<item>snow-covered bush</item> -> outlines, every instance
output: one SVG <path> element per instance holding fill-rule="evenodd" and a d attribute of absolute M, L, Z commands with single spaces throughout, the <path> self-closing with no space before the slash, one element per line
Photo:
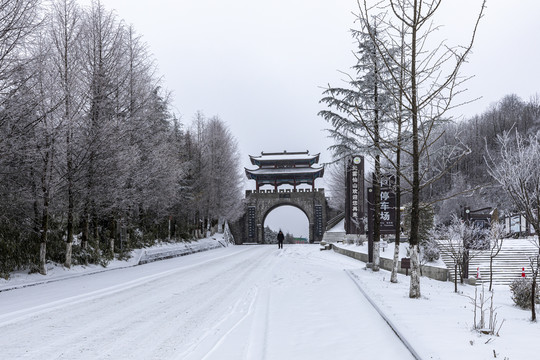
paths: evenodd
<path fill-rule="evenodd" d="M 488 229 L 483 229 L 472 226 L 470 226 L 471 233 L 469 238 L 465 239 L 465 245 L 467 249 L 480 250 L 486 250 L 490 248 L 490 244 L 489 231 Z"/>
<path fill-rule="evenodd" d="M 439 248 L 437 243 L 434 239 L 430 239 L 424 241 L 420 243 L 420 252 L 421 260 L 423 263 L 432 262 L 438 260 L 440 257 L 440 253 Z"/>
<path fill-rule="evenodd" d="M 526 278 L 521 278 L 511 282 L 510 289 L 512 293 L 512 299 L 516 305 L 523 309 L 531 309 L 531 301 L 532 279 Z M 540 299 L 538 287 L 537 283 L 535 303 L 540 303 Z"/>
<path fill-rule="evenodd" d="M 356 239 L 355 240 L 355 245 L 357 246 L 361 246 L 363 245 L 365 241 L 367 241 L 366 235 L 358 235 Z"/>

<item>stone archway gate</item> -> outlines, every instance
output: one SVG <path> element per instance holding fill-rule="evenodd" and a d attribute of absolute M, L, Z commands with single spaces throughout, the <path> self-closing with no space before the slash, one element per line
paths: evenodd
<path fill-rule="evenodd" d="M 245 242 L 262 244 L 264 237 L 264 231 L 263 227 L 265 219 L 270 212 L 276 208 L 285 205 L 294 206 L 304 212 L 308 219 L 309 223 L 309 243 L 321 241 L 326 227 L 327 218 L 326 207 L 326 198 L 324 193 L 324 189 L 280 189 L 276 190 L 246 190 L 246 211 L 245 215 L 244 234 L 248 235 Z"/>

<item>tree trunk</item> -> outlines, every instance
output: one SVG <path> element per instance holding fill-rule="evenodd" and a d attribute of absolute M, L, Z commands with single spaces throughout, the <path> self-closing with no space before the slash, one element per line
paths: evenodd
<path fill-rule="evenodd" d="M 118 232 L 117 226 L 117 222 L 114 216 L 112 216 L 111 215 L 109 228 L 110 232 L 109 246 L 108 248 L 112 257 L 114 257 L 115 243 L 116 235 Z"/>
<path fill-rule="evenodd" d="M 72 248 L 73 243 L 71 242 L 66 242 L 66 249 L 65 262 L 64 266 L 68 268 L 70 268 L 72 264 Z"/>
<path fill-rule="evenodd" d="M 536 296 L 536 273 L 533 271 L 532 287 L 531 292 L 531 320 L 532 322 L 536 322 Z"/>
<path fill-rule="evenodd" d="M 98 249 L 100 249 L 100 236 L 98 227 L 98 223 L 97 216 L 96 216 L 93 214 L 90 222 L 92 226 L 91 230 L 92 234 L 93 242 L 95 244 L 95 248 Z"/>
<path fill-rule="evenodd" d="M 411 274 L 410 287 L 409 298 L 420 298 L 421 294 L 420 287 L 419 262 L 418 253 L 418 245 L 411 245 Z"/>
<path fill-rule="evenodd" d="M 417 28 L 413 28 L 411 32 L 412 37 L 411 42 L 412 47 L 411 52 L 411 60 L 410 64 L 411 68 L 410 76 L 411 80 L 411 111 L 412 133 L 412 177 L 411 222 L 409 243 L 412 248 L 411 261 L 411 269 L 410 290 L 409 294 L 410 298 L 418 298 L 421 296 L 420 289 L 419 264 L 418 257 L 419 233 L 419 227 L 420 213 L 419 209 L 420 203 L 420 173 L 419 168 L 420 158 L 418 121 L 419 123 L 419 113 L 417 97 L 417 76 L 416 72 L 417 38 Z M 416 0 L 414 2 L 414 22 L 418 17 L 417 13 L 418 9 Z"/>
<path fill-rule="evenodd" d="M 393 283 L 397 283 L 398 279 L 397 274 L 399 270 L 398 268 L 399 262 L 399 247 L 400 249 L 399 242 L 399 238 L 400 237 L 396 238 L 394 251 L 393 262 L 391 277 L 390 281 Z"/>
<path fill-rule="evenodd" d="M 401 122 L 398 126 L 398 149 L 396 155 L 397 159 L 396 162 L 397 172 L 396 170 L 395 193 L 396 198 L 395 209 L 395 241 L 394 243 L 395 247 L 393 261 L 393 266 L 391 276 L 391 283 L 398 283 L 398 276 L 397 276 L 399 269 L 398 270 L 399 256 L 400 243 L 401 227 L 401 213 L 400 209 L 401 205 L 400 186 L 400 161 L 401 153 L 400 149 L 401 139 Z"/>
<path fill-rule="evenodd" d="M 71 136 L 72 138 L 71 129 L 71 125 L 70 123 L 66 140 L 67 149 L 66 159 L 67 187 L 68 204 L 67 217 L 67 231 L 65 265 L 68 268 L 70 268 L 72 263 L 72 246 L 73 240 L 74 218 L 74 193 L 73 186 L 74 188 L 73 173 L 73 166 L 72 151 Z M 66 119 L 68 118 L 68 114 L 66 114 Z M 69 107 L 67 103 L 66 108 Z"/>
<path fill-rule="evenodd" d="M 540 255 L 537 255 L 536 262 L 536 267 L 533 260 L 532 263 L 532 279 L 531 300 L 531 321 L 536 322 L 536 289 L 537 279 L 540 263 L 539 265 L 540 259 Z"/>
<path fill-rule="evenodd" d="M 395 198 L 395 247 L 392 272 L 391 277 L 391 283 L 398 283 L 398 270 L 399 254 L 401 230 L 401 184 L 401 155 L 402 139 L 403 109 L 404 86 L 405 52 L 404 53 L 405 45 L 405 36 L 404 25 L 402 22 L 401 41 L 400 69 L 399 86 L 399 99 L 398 108 L 399 110 L 397 120 L 397 135 L 396 158 L 396 163 Z"/>
<path fill-rule="evenodd" d="M 458 290 L 457 280 L 458 272 L 458 266 L 457 261 L 454 266 L 454 285 L 455 291 L 457 294 Z"/>
<path fill-rule="evenodd" d="M 490 256 L 490 265 L 489 270 L 490 276 L 489 289 L 490 293 L 492 291 L 493 275 L 493 256 Z"/>
<path fill-rule="evenodd" d="M 85 209 L 85 213 L 83 215 L 82 233 L 81 242 L 81 247 L 83 250 L 87 249 L 88 245 L 89 237 L 89 216 L 86 210 Z"/>
<path fill-rule="evenodd" d="M 44 240 L 42 239 L 40 243 L 40 257 L 39 272 L 41 275 L 45 275 L 47 274 L 46 261 L 46 239 Z M 42 237 L 43 239 L 43 234 Z"/>
<path fill-rule="evenodd" d="M 461 284 L 463 284 L 465 279 L 468 279 L 469 269 L 468 270 L 469 264 L 469 251 L 468 249 L 464 249 L 462 260 L 461 269 L 461 275 L 460 280 Z"/>
<path fill-rule="evenodd" d="M 373 240 L 373 262 L 372 271 L 379 271 L 380 267 L 380 239 L 381 201 L 381 169 L 380 156 L 377 152 L 375 159 L 374 170 L 375 174 L 373 184 L 374 213 Z M 374 70 L 375 74 L 374 89 L 374 141 L 375 151 L 379 151 L 380 143 L 379 105 L 378 86 L 378 66 L 375 53 L 373 57 L 374 61 Z"/>
<path fill-rule="evenodd" d="M 379 271 L 380 269 L 380 241 L 374 241 L 373 244 L 373 266 L 372 270 L 375 271 Z"/>
<path fill-rule="evenodd" d="M 46 249 L 48 237 L 48 224 L 49 214 L 48 210 L 49 202 L 48 190 L 46 186 L 47 185 L 43 185 L 44 199 L 42 221 L 41 229 L 40 254 L 40 263 L 39 270 L 40 274 L 45 275 L 47 274 L 46 263 Z"/>
<path fill-rule="evenodd" d="M 65 267 L 70 268 L 72 264 L 72 249 L 73 239 L 74 217 L 74 203 L 73 188 L 71 170 L 71 164 L 68 160 L 68 202 L 67 225 L 66 253 L 65 258 Z"/>
<path fill-rule="evenodd" d="M 49 204 L 50 198 L 50 191 L 49 187 L 51 182 L 50 175 L 50 162 L 52 162 L 51 156 L 51 151 L 49 147 L 51 145 L 49 137 L 46 135 L 46 145 L 47 149 L 44 154 L 43 173 L 41 177 L 41 183 L 43 202 L 41 229 L 40 256 L 39 262 L 40 262 L 39 270 L 40 274 L 45 275 L 47 274 L 46 263 L 46 249 L 48 237 Z"/>

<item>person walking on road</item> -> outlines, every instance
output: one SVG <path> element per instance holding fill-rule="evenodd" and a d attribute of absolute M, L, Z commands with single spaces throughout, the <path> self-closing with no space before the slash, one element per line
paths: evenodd
<path fill-rule="evenodd" d="M 278 244 L 278 249 L 282 249 L 283 247 L 284 235 L 282 231 L 280 230 L 277 236 Z"/>

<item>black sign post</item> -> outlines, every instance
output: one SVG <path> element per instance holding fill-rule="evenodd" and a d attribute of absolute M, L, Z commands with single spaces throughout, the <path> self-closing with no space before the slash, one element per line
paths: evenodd
<path fill-rule="evenodd" d="M 380 235 L 394 234 L 396 225 L 396 198 L 394 188 L 395 179 L 393 175 L 383 175 L 381 179 L 380 190 Z M 368 262 L 373 263 L 373 235 L 375 203 L 373 196 L 373 188 L 368 188 Z"/>
<path fill-rule="evenodd" d="M 346 189 L 345 224 L 345 228 L 346 234 L 364 234 L 364 227 L 364 160 L 363 156 L 355 155 L 348 162 L 346 172 Z"/>

